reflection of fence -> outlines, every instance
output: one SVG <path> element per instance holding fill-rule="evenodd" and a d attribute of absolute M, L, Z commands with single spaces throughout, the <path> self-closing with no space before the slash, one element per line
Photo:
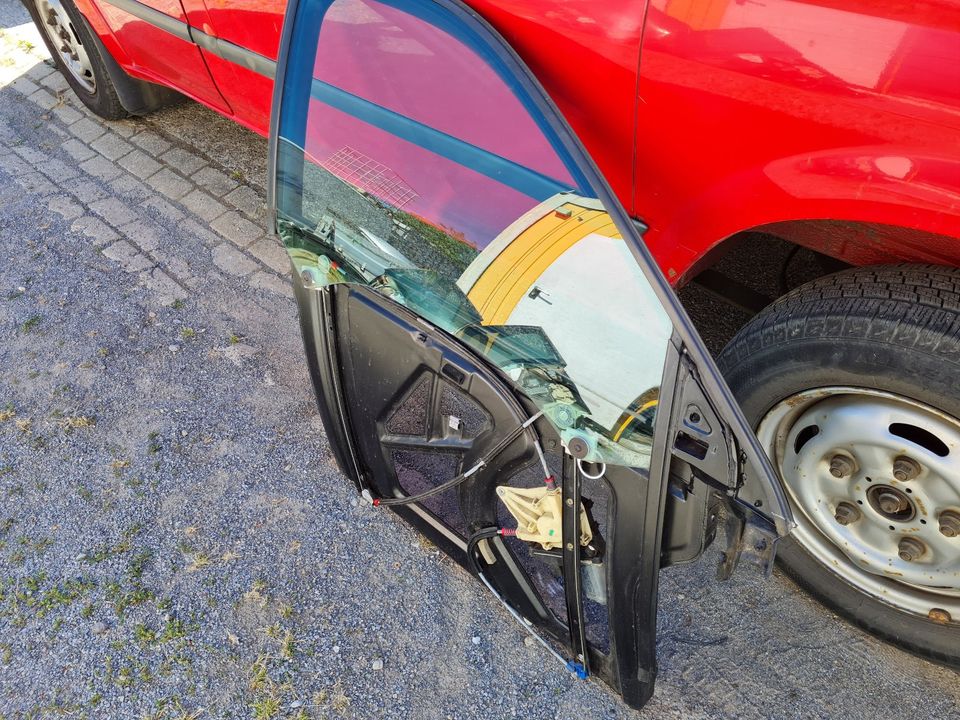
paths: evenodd
<path fill-rule="evenodd" d="M 346 145 L 321 164 L 323 167 L 337 177 L 362 191 L 366 192 L 397 208 L 401 208 L 419 196 L 395 171 Z"/>

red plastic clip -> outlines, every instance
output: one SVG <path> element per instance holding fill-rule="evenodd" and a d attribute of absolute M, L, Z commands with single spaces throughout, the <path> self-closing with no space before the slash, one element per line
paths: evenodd
<path fill-rule="evenodd" d="M 499 532 L 500 536 L 510 537 L 514 537 L 517 533 L 517 529 L 506 528 L 502 528 Z"/>

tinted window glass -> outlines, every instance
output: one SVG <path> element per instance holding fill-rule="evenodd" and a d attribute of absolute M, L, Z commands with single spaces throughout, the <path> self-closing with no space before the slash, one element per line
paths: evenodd
<path fill-rule="evenodd" d="M 299 274 L 311 285 L 347 282 L 368 284 L 466 343 L 499 368 L 544 410 L 566 443 L 576 436 L 589 446 L 589 459 L 647 468 L 666 345 L 673 328 L 613 222 L 575 168 L 530 99 L 483 45 L 462 32 L 453 37 L 431 13 L 431 3 L 408 3 L 406 12 L 373 0 L 338 0 L 304 11 L 295 32 L 313 34 L 293 46 L 319 48 L 313 62 L 291 62 L 283 89 L 278 156 L 278 225 Z"/>

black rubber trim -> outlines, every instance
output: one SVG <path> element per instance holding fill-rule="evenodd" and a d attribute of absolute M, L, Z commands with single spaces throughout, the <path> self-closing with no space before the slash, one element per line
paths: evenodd
<path fill-rule="evenodd" d="M 277 64 L 268 58 L 243 47 L 208 34 L 186 23 L 171 17 L 164 13 L 135 0 L 103 0 L 109 4 L 142 20 L 180 39 L 193 44 L 203 50 L 234 64 L 239 65 L 269 79 L 274 79 Z"/>
<path fill-rule="evenodd" d="M 134 0 L 104 0 L 109 4 L 167 32 L 187 42 L 193 42 L 188 24 L 171 17 L 160 11 Z"/>
<path fill-rule="evenodd" d="M 203 50 L 234 64 L 242 66 L 249 70 L 272 80 L 276 71 L 276 63 L 268 58 L 238 45 L 203 32 L 193 27 L 189 27 L 189 31 L 192 41 Z M 121 0 L 125 2 L 131 2 L 134 0 Z"/>

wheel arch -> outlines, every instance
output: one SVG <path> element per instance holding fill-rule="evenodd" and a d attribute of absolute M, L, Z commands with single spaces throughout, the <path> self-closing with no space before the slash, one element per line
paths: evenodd
<path fill-rule="evenodd" d="M 671 280 L 681 286 L 727 253 L 741 234 L 760 231 L 852 265 L 918 262 L 960 266 L 960 157 L 939 156 L 881 146 L 847 148 L 782 158 L 738 173 L 686 203 L 673 221 L 658 228 L 656 218 L 648 219 L 652 228 L 647 239 Z"/>

